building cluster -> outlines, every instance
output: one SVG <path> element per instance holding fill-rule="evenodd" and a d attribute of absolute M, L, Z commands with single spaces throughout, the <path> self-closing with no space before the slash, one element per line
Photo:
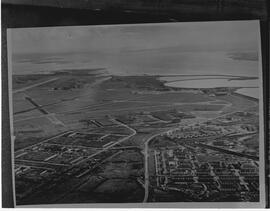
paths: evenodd
<path fill-rule="evenodd" d="M 63 182 L 67 178 L 75 179 L 79 180 L 99 167 L 104 162 L 117 154 L 122 152 L 122 149 L 112 149 L 104 150 L 115 145 L 117 148 L 116 142 L 124 138 L 130 133 L 130 129 L 118 123 L 112 119 L 105 117 L 95 118 L 86 123 L 91 125 L 91 132 L 88 127 L 86 132 L 78 131 L 79 132 L 70 131 L 45 140 L 31 146 L 19 150 L 15 152 L 15 168 L 16 190 L 16 197 L 20 199 L 24 198 L 30 194 L 42 189 L 49 189 L 59 182 Z M 93 131 L 99 129 L 101 131 Z"/>
<path fill-rule="evenodd" d="M 147 124 L 159 122 L 162 123 L 177 123 L 183 120 L 196 118 L 192 115 L 188 113 L 180 112 L 178 110 L 172 109 L 171 110 L 167 110 L 151 111 L 153 112 L 147 111 L 127 113 L 120 115 L 117 116 L 117 120 L 118 120 L 125 124 L 143 124 L 147 125 Z"/>
<path fill-rule="evenodd" d="M 225 123 L 222 121 L 227 121 L 228 118 L 230 118 L 228 119 L 235 118 L 230 116 L 231 117 L 223 117 L 215 120 L 211 122 L 210 121 L 198 124 L 188 125 L 183 125 L 178 128 L 174 130 L 169 131 L 166 135 L 171 138 L 174 139 L 179 139 L 183 140 L 188 139 L 204 139 L 210 137 L 214 138 L 215 137 L 231 137 L 247 135 L 254 134 L 258 133 L 258 127 L 255 125 L 253 120 L 248 120 L 248 122 L 239 117 L 235 117 L 236 118 L 238 123 L 236 124 Z M 222 125 L 218 123 L 223 122 Z"/>
<path fill-rule="evenodd" d="M 226 129 L 223 127 L 213 125 L 199 124 L 201 125 L 197 125 L 183 126 L 181 127 L 176 130 L 174 130 L 167 132 L 167 136 L 171 137 L 169 138 L 185 139 L 200 138 L 204 138 L 214 136 L 223 136 L 227 135 L 231 133 L 231 131 Z"/>
<path fill-rule="evenodd" d="M 58 150 L 62 150 L 56 153 L 56 149 L 53 150 L 56 156 L 52 155 L 51 157 L 45 158 L 45 160 L 36 162 L 32 156 L 32 160 L 15 160 L 15 167 L 16 189 L 16 195 L 17 199 L 23 198 L 30 194 L 39 190 L 40 189 L 52 188 L 58 184 L 64 181 L 68 178 L 80 179 L 96 169 L 103 163 L 107 160 L 109 160 L 114 156 L 122 152 L 122 151 L 113 150 L 109 150 L 101 153 L 97 155 L 90 159 L 90 155 L 84 151 L 79 150 L 79 148 L 70 149 L 66 149 L 59 147 Z M 70 153 L 71 157 L 65 156 L 57 159 L 58 153 Z M 42 155 L 42 152 L 45 146 L 36 146 L 34 150 L 41 150 L 39 151 Z M 78 156 L 76 158 L 74 153 Z M 54 147 L 51 145 L 52 149 Z M 29 167 L 29 163 L 31 164 Z"/>
<path fill-rule="evenodd" d="M 46 142 L 38 144 L 20 151 L 16 153 L 15 157 L 15 161 L 19 161 L 24 163 L 35 162 L 39 162 L 40 165 L 44 164 L 44 165 L 48 164 L 53 165 L 64 166 L 73 165 L 79 162 L 92 154 L 97 150 L 110 146 L 123 137 L 118 135 L 108 134 L 90 134 L 73 133 L 71 132 L 56 138 L 50 139 Z"/>
<path fill-rule="evenodd" d="M 234 89 L 233 88 L 223 87 L 219 87 L 215 88 L 208 88 L 202 89 L 202 91 L 210 96 L 222 96 L 231 94 Z"/>
<path fill-rule="evenodd" d="M 215 198 L 221 197 L 232 194 L 237 194 L 241 197 L 245 198 L 247 194 L 253 193 L 258 195 L 259 191 L 259 175 L 258 164 L 254 161 L 247 159 L 243 159 L 238 160 L 232 157 L 232 159 L 228 160 L 219 159 L 213 160 L 209 159 L 209 162 L 197 160 L 197 154 L 184 147 L 180 147 L 173 149 L 163 149 L 155 150 L 154 155 L 155 155 L 156 173 L 156 181 L 157 187 L 166 190 L 172 190 L 182 192 L 197 200 L 207 199 L 212 197 Z"/>
<path fill-rule="evenodd" d="M 215 124 L 220 125 L 226 126 L 228 125 L 245 124 L 253 123 L 253 124 L 257 122 L 258 120 L 258 115 L 254 113 L 249 112 L 239 111 L 240 112 L 236 112 L 220 117 L 214 121 Z M 256 128 L 254 125 L 253 128 Z"/>

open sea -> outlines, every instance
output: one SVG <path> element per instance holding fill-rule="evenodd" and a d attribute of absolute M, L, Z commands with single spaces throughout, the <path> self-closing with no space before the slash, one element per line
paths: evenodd
<path fill-rule="evenodd" d="M 58 70 L 69 69 L 87 69 L 104 68 L 103 72 L 116 75 L 140 75 L 144 74 L 155 75 L 169 75 L 174 74 L 189 75 L 190 80 L 170 82 L 170 81 L 179 79 L 179 77 L 173 77 L 163 78 L 163 80 L 168 81 L 167 85 L 179 87 L 188 87 L 199 88 L 225 86 L 253 87 L 241 91 L 248 96 L 251 91 L 253 96 L 255 92 L 251 90 L 259 86 L 258 80 L 245 80 L 239 81 L 233 80 L 229 80 L 224 76 L 224 78 L 216 77 L 211 78 L 203 75 L 220 75 L 241 76 L 251 76 L 258 77 L 258 61 L 232 59 L 228 55 L 229 52 L 205 52 L 201 51 L 191 52 L 179 52 L 179 50 L 167 49 L 161 50 L 130 51 L 100 52 L 68 53 L 48 54 L 33 54 L 13 55 L 12 60 L 12 68 L 13 74 L 47 74 Z M 201 75 L 199 76 L 191 76 L 193 75 Z"/>

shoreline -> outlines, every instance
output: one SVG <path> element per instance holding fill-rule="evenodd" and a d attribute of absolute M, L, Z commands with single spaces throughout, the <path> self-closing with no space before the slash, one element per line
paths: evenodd
<path fill-rule="evenodd" d="M 160 74 L 154 75 L 150 75 L 146 74 L 142 75 L 128 75 L 122 76 L 100 73 L 101 74 L 94 72 L 96 71 L 101 69 L 95 69 L 95 71 L 93 69 L 85 70 L 87 69 L 80 70 L 77 72 L 74 70 L 68 70 L 64 69 L 66 70 L 61 70 L 52 72 L 48 74 L 27 74 L 17 75 L 15 74 L 11 76 L 16 77 L 25 77 L 29 76 L 29 77 L 33 76 L 40 77 L 47 77 L 63 75 L 67 74 L 68 75 L 86 75 L 96 77 L 100 75 L 100 76 L 104 76 L 105 75 L 118 77 L 123 78 L 129 77 L 140 78 L 146 77 L 148 78 L 152 78 L 162 83 L 165 89 L 168 89 L 167 91 L 171 91 L 192 90 L 210 89 L 225 88 L 234 88 L 238 89 L 245 88 L 257 88 L 257 86 L 251 86 L 253 87 L 248 86 L 234 87 L 227 86 L 219 87 L 211 87 L 207 88 L 193 87 L 186 87 L 170 86 L 169 84 L 171 83 L 183 81 L 193 81 L 217 79 L 232 80 L 257 80 L 258 77 L 245 76 L 225 75 L 219 75 L 213 74 L 209 75 L 209 74 L 205 75 L 199 74 L 201 75 L 195 74 L 197 75 L 183 75 L 179 74 L 167 75 L 158 75 Z M 165 80 L 164 81 L 163 77 L 169 77 L 183 77 L 183 79 L 179 79 L 171 81 Z M 185 77 L 191 77 L 193 76 L 195 77 L 200 76 L 206 76 L 204 77 L 213 76 L 217 76 L 213 78 L 201 78 L 189 79 L 185 79 Z M 257 100 L 259 100 L 257 98 L 247 95 L 234 92 L 235 95 L 244 96 L 250 99 Z M 230 78 L 218 78 L 224 76 Z"/>
<path fill-rule="evenodd" d="M 234 93 L 232 94 L 240 97 L 243 97 L 250 100 L 254 101 L 258 103 L 259 101 L 259 99 L 254 97 L 242 94 L 236 92 L 232 92 Z"/>

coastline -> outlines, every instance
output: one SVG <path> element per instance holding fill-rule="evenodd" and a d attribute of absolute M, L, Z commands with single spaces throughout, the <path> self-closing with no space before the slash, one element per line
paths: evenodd
<path fill-rule="evenodd" d="M 254 97 L 242 94 L 235 92 L 233 92 L 233 95 L 240 96 L 238 97 L 243 97 L 247 99 L 251 100 L 258 103 L 259 101 L 259 99 Z"/>

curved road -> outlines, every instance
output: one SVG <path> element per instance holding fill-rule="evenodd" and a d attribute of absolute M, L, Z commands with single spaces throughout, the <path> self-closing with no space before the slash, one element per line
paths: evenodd
<path fill-rule="evenodd" d="M 145 181 L 144 185 L 145 189 L 145 193 L 143 201 L 143 203 L 147 202 L 149 194 L 149 173 L 148 160 L 149 156 L 148 149 L 148 145 L 151 140 L 156 137 L 163 134 L 175 129 L 176 128 L 174 128 L 164 131 L 161 132 L 153 135 L 147 139 L 144 145 L 145 145 L 144 151 L 145 165 Z"/>

